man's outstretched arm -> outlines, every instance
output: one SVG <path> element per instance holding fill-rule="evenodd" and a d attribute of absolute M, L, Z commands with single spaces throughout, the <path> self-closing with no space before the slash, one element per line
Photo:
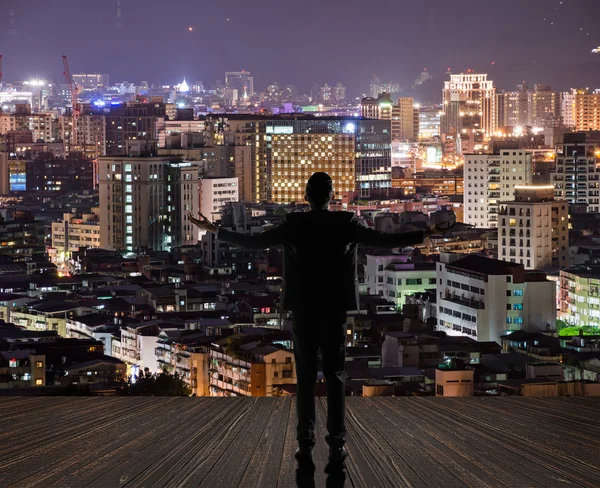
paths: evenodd
<path fill-rule="evenodd" d="M 427 235 L 429 235 L 429 231 L 414 231 L 402 233 L 385 233 L 373 230 L 369 228 L 362 226 L 356 216 L 351 219 L 352 233 L 352 237 L 355 242 L 366 246 L 386 248 L 406 247 L 422 243 Z"/>
<path fill-rule="evenodd" d="M 216 239 L 225 242 L 249 249 L 264 249 L 284 244 L 287 227 L 286 221 L 276 227 L 265 231 L 259 234 L 251 235 L 234 232 L 218 227 L 201 214 L 196 218 L 188 213 L 188 219 L 201 230 L 207 231 L 216 234 Z"/>

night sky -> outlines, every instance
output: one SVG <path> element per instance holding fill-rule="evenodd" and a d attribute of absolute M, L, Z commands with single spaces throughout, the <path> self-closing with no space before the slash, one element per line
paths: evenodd
<path fill-rule="evenodd" d="M 301 91 L 308 92 L 314 83 L 342 81 L 354 96 L 367 91 L 374 72 L 383 80 L 397 79 L 410 93 L 410 86 L 425 67 L 435 78 L 416 95 L 423 98 L 439 98 L 446 68 L 459 72 L 468 68 L 489 73 L 499 88 L 511 89 L 525 78 L 529 83 L 548 83 L 559 89 L 581 86 L 600 87 L 600 54 L 594 55 L 590 51 L 600 44 L 600 29 L 593 25 L 600 17 L 600 0 L 301 0 L 228 0 L 223 2 L 190 0 L 121 0 L 123 30 L 116 28 L 116 0 L 27 0 L 0 0 L 0 50 L 4 57 L 4 79 L 8 81 L 40 76 L 60 81 L 62 73 L 61 54 L 67 54 L 72 72 L 107 72 L 113 81 L 124 80 L 175 83 L 185 76 L 189 81 L 202 80 L 207 86 L 224 77 L 224 71 L 245 69 L 254 73 L 256 90 L 273 81 L 298 85 Z M 11 8 L 15 13 L 17 37 L 8 35 Z"/>

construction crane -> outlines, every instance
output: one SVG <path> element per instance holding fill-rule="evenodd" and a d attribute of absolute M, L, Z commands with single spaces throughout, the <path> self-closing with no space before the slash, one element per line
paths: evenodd
<path fill-rule="evenodd" d="M 2 82 L 2 55 L 0 52 L 0 86 Z"/>
<path fill-rule="evenodd" d="M 71 118 L 72 122 L 71 134 L 70 139 L 73 145 L 77 146 L 78 140 L 77 133 L 78 121 L 80 114 L 80 107 L 78 101 L 78 89 L 71 76 L 66 55 L 63 55 L 62 57 L 64 69 L 64 75 L 66 79 L 69 90 L 71 94 L 72 104 Z"/>

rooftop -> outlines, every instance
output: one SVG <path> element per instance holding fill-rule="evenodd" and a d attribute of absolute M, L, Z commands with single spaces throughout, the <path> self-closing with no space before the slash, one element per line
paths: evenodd
<path fill-rule="evenodd" d="M 5 397 L 0 403 L 0 439 L 4 447 L 0 453 L 0 486 L 94 486 L 163 487 L 170 486 L 243 487 L 295 487 L 295 400 L 288 398 L 46 397 Z M 535 398 L 520 397 L 490 398 L 386 398 L 348 397 L 348 452 L 346 486 L 352 487 L 494 487 L 507 486 L 589 488 L 600 486 L 597 461 L 600 457 L 600 422 L 597 417 L 600 398 L 582 397 Z M 314 481 L 300 486 L 325 486 L 324 399 L 319 399 Z"/>

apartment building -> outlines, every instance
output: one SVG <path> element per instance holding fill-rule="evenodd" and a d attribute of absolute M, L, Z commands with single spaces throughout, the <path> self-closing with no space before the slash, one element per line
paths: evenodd
<path fill-rule="evenodd" d="M 503 260 L 523 264 L 527 270 L 555 267 L 566 268 L 568 264 L 569 234 L 568 227 L 568 203 L 564 200 L 554 200 L 554 185 L 545 186 L 515 186 L 515 201 L 505 203 L 500 206 L 499 219 L 499 257 Z"/>
<path fill-rule="evenodd" d="M 51 259 L 55 264 L 59 264 L 63 263 L 71 258 L 71 252 L 86 248 L 99 248 L 101 231 L 100 224 L 99 208 L 93 208 L 92 213 L 86 214 L 79 214 L 67 213 L 63 214 L 63 219 L 57 222 L 52 222 L 52 228 L 51 232 L 52 246 Z"/>
<path fill-rule="evenodd" d="M 293 352 L 270 345 L 256 345 L 255 343 L 244 346 L 233 356 L 220 344 L 212 344 L 210 353 L 209 375 L 209 390 L 210 396 L 274 396 L 277 392 L 277 385 L 295 385 L 297 380 Z"/>
<path fill-rule="evenodd" d="M 239 191 L 238 178 L 207 178 L 199 180 L 200 202 L 200 212 L 211 220 L 216 221 L 220 220 L 223 208 L 229 203 L 239 201 Z"/>
<path fill-rule="evenodd" d="M 157 250 L 169 250 L 175 246 L 195 244 L 197 240 L 196 230 L 187 217 L 188 212 L 197 213 L 198 205 L 197 168 L 192 163 L 186 162 L 175 156 L 156 156 L 156 144 L 152 141 L 133 141 L 127 144 L 129 157 L 100 157 L 98 162 L 100 206 L 101 248 L 113 250 L 132 250 L 145 247 Z"/>
<path fill-rule="evenodd" d="M 414 263 L 392 262 L 384 268 L 384 298 L 389 301 L 395 304 L 400 310 L 405 303 L 406 297 L 421 293 L 428 289 L 436 289 L 436 268 L 434 263 Z"/>
<path fill-rule="evenodd" d="M 48 113 L 34 113 L 26 112 L 24 113 L 17 113 L 0 115 L 0 135 L 6 134 L 10 132 L 19 131 L 31 131 L 33 142 L 43 141 L 48 143 L 58 140 L 58 125 L 56 120 L 52 114 Z"/>
<path fill-rule="evenodd" d="M 563 100 L 562 107 L 564 122 L 565 126 L 569 127 L 576 131 L 595 131 L 600 130 L 600 91 L 596 90 L 592 91 L 588 89 L 572 89 L 571 91 L 563 94 Z"/>
<path fill-rule="evenodd" d="M 464 173 L 464 223 L 482 228 L 498 227 L 498 206 L 500 202 L 514 200 L 514 186 L 530 185 L 532 180 L 532 155 L 524 150 L 513 149 L 515 150 L 501 150 L 496 154 L 469 154 L 465 156 Z"/>
<path fill-rule="evenodd" d="M 438 322 L 437 329 L 451 335 L 465 335 L 480 341 L 493 341 L 500 342 L 500 338 L 507 330 L 552 330 L 556 320 L 556 285 L 542 273 L 526 272 L 523 265 L 472 255 L 464 257 L 443 253 L 442 259 L 437 265 L 437 292 Z"/>
<path fill-rule="evenodd" d="M 591 325 L 596 326 L 600 326 L 600 266 L 579 266 L 566 269 L 560 271 L 559 286 L 559 307 L 558 318 L 570 325 L 577 326 Z"/>
<path fill-rule="evenodd" d="M 571 205 L 585 205 L 588 212 L 600 212 L 600 168 L 598 164 L 600 160 L 600 147 L 594 143 L 587 143 L 585 135 L 579 134 L 565 134 L 565 143 L 556 145 L 556 168 L 551 174 L 551 182 L 555 187 L 555 197 L 565 199 Z"/>

